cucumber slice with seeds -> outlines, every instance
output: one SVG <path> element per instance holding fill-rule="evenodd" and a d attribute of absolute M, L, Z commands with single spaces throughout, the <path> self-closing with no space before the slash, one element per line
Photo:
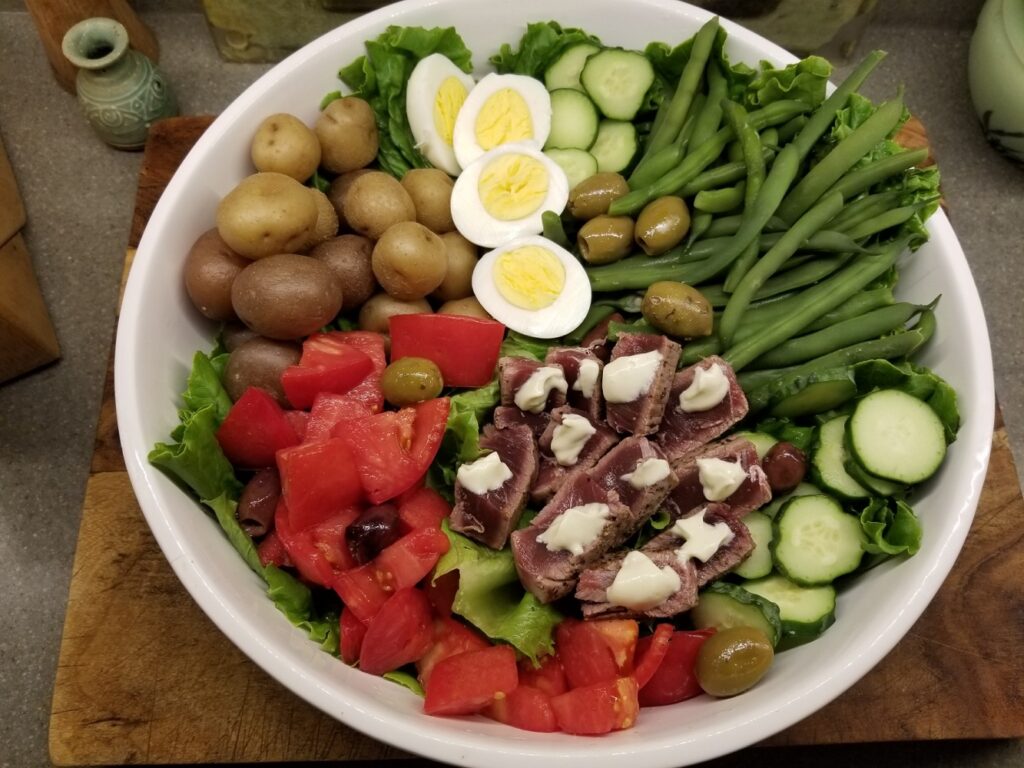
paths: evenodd
<path fill-rule="evenodd" d="M 784 504 L 791 498 L 798 496 L 819 495 L 823 492 L 818 487 L 808 482 L 801 482 L 798 486 L 787 494 L 784 494 L 773 499 L 771 503 L 758 510 L 772 519 L 776 517 Z"/>
<path fill-rule="evenodd" d="M 580 74 L 580 83 L 604 115 L 610 119 L 628 121 L 633 119 L 642 106 L 647 93 L 655 79 L 654 69 L 647 57 L 638 52 L 621 49 L 605 49 L 588 57 Z"/>
<path fill-rule="evenodd" d="M 597 109 L 584 92 L 570 89 L 559 89 L 551 93 L 551 104 L 552 110 L 551 129 L 544 148 L 587 150 L 597 137 L 599 119 Z"/>
<path fill-rule="evenodd" d="M 782 574 L 801 586 L 817 586 L 829 584 L 835 579 L 856 569 L 862 560 L 865 537 L 858 518 L 845 512 L 836 500 L 823 494 L 815 496 L 803 496 L 792 498 L 785 504 L 774 522 L 773 540 L 771 546 L 774 563 Z"/>
<path fill-rule="evenodd" d="M 570 190 L 582 181 L 598 172 L 597 160 L 588 152 L 578 149 L 544 149 L 544 154 L 554 161 L 566 174 Z"/>
<path fill-rule="evenodd" d="M 854 501 L 869 498 L 872 493 L 850 476 L 845 467 L 845 463 L 848 457 L 845 446 L 845 435 L 848 416 L 839 416 L 828 421 L 819 428 L 818 441 L 812 451 L 810 463 L 810 470 L 816 484 L 826 491 L 845 501 Z"/>
<path fill-rule="evenodd" d="M 714 582 L 701 592 L 697 606 L 692 609 L 691 617 L 698 629 L 713 627 L 720 629 L 742 626 L 752 627 L 762 630 L 773 646 L 777 645 L 781 636 L 781 623 L 778 606 L 763 597 L 755 595 L 736 585 L 723 582 Z"/>
<path fill-rule="evenodd" d="M 553 62 L 549 65 L 544 74 L 545 87 L 550 91 L 566 88 L 582 91 L 583 87 L 580 82 L 580 75 L 585 65 L 587 58 L 597 53 L 602 49 L 598 45 L 587 43 L 581 43 L 569 47 Z"/>
<path fill-rule="evenodd" d="M 770 547 L 773 534 L 772 519 L 760 511 L 753 511 L 743 517 L 742 522 L 747 528 L 754 543 L 754 549 L 747 558 L 733 569 L 733 573 L 745 579 L 756 579 L 769 575 L 774 567 Z"/>
<path fill-rule="evenodd" d="M 743 438 L 752 443 L 757 451 L 758 459 L 762 461 L 767 452 L 779 441 L 770 434 L 760 432 L 742 431 L 734 436 Z"/>
<path fill-rule="evenodd" d="M 742 587 L 752 593 L 763 597 L 775 603 L 779 609 L 782 631 L 781 648 L 789 648 L 814 640 L 835 622 L 836 592 L 831 585 L 816 587 L 802 587 L 780 575 L 775 574 L 758 580 L 745 582 Z"/>
<path fill-rule="evenodd" d="M 900 390 L 889 389 L 873 392 L 858 403 L 850 419 L 849 427 L 851 452 L 856 460 L 867 472 L 880 478 L 902 483 L 912 484 L 924 481 L 937 471 L 945 456 L 946 446 L 944 427 L 933 409 L 926 403 Z"/>
<path fill-rule="evenodd" d="M 604 120 L 599 123 L 597 136 L 589 151 L 597 161 L 599 172 L 621 172 L 629 166 L 638 149 L 638 144 L 636 130 L 632 123 L 612 120 Z"/>

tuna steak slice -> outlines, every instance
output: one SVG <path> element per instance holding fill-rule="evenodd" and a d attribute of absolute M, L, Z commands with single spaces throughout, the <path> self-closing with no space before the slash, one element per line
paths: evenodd
<path fill-rule="evenodd" d="M 723 544 L 707 562 L 702 562 L 698 559 L 691 560 L 696 570 L 699 586 L 703 586 L 711 581 L 720 577 L 747 558 L 754 548 L 754 543 L 747 528 L 742 522 L 731 515 L 727 505 L 710 503 L 682 516 L 686 519 L 704 511 L 704 521 L 712 525 L 718 522 L 726 523 L 734 535 L 729 542 Z M 673 552 L 685 543 L 685 539 L 679 536 L 670 528 L 650 541 L 643 551 L 671 550 Z"/>
<path fill-rule="evenodd" d="M 669 618 L 689 610 L 697 604 L 698 594 L 698 576 L 692 560 L 680 562 L 672 549 L 664 549 L 656 551 L 641 550 L 660 568 L 671 567 L 680 578 L 680 588 L 661 603 L 644 611 L 636 611 L 608 602 L 607 593 L 621 568 L 627 552 L 614 553 L 580 575 L 575 596 L 582 603 L 581 608 L 584 618 L 647 618 L 654 619 Z"/>
<path fill-rule="evenodd" d="M 672 462 L 673 470 L 680 481 L 669 497 L 669 507 L 674 517 L 682 517 L 708 502 L 700 480 L 697 459 L 714 458 L 740 464 L 747 472 L 747 477 L 733 493 L 721 502 L 719 514 L 736 520 L 771 501 L 772 496 L 766 475 L 758 462 L 757 452 L 753 444 L 741 437 L 734 437 L 715 443 L 710 443 L 695 453 Z"/>
<path fill-rule="evenodd" d="M 590 468 L 618 442 L 618 435 L 604 423 L 593 418 L 586 413 L 566 406 L 553 410 L 548 426 L 539 439 L 540 455 L 540 469 L 531 489 L 531 501 L 540 504 L 547 502 L 565 482 L 569 482 L 572 478 Z M 565 466 L 558 463 L 551 450 L 551 443 L 556 429 L 561 423 L 563 417 L 569 414 L 579 416 L 589 421 L 596 431 L 587 441 L 579 455 L 576 464 Z"/>
<path fill-rule="evenodd" d="M 498 376 L 500 389 L 501 405 L 515 407 L 515 396 L 518 391 L 537 370 L 548 365 L 528 358 L 518 357 L 504 357 L 498 360 Z M 554 389 L 549 395 L 544 411 L 565 404 L 565 395 Z"/>
<path fill-rule="evenodd" d="M 590 473 L 597 483 L 611 491 L 615 491 L 621 501 L 632 509 L 637 516 L 645 520 L 654 514 L 679 481 L 670 467 L 667 476 L 650 486 L 637 488 L 624 478 L 634 472 L 641 463 L 652 459 L 665 461 L 665 456 L 655 444 L 646 438 L 634 436 L 624 439 L 601 459 Z"/>
<path fill-rule="evenodd" d="M 607 422 L 618 431 L 639 435 L 649 435 L 658 431 L 664 415 L 681 349 L 680 345 L 661 335 L 637 333 L 628 333 L 620 335 L 612 351 L 610 364 L 623 357 L 658 352 L 661 356 L 660 364 L 647 392 L 631 402 L 617 403 L 606 402 Z M 602 380 L 607 382 L 607 370 Z"/>
<path fill-rule="evenodd" d="M 559 365 L 563 370 L 568 386 L 566 400 L 569 405 L 587 413 L 593 420 L 601 417 L 603 402 L 601 391 L 600 373 L 603 367 L 603 361 L 590 349 L 583 347 L 576 348 L 552 348 L 548 353 L 545 360 L 545 365 Z M 590 396 L 575 387 L 582 364 L 597 367 L 597 377 Z"/>
<path fill-rule="evenodd" d="M 492 416 L 494 425 L 498 430 L 503 430 L 513 426 L 525 426 L 530 429 L 534 440 L 539 440 L 550 422 L 550 414 L 546 412 L 536 414 L 522 411 L 514 406 L 497 406 Z"/>
<path fill-rule="evenodd" d="M 720 357 L 711 356 L 698 363 L 676 373 L 671 388 L 658 440 L 665 453 L 673 460 L 681 459 L 694 453 L 707 443 L 718 437 L 746 416 L 748 409 L 747 400 L 730 365 Z M 729 384 L 729 391 L 721 402 L 708 410 L 688 413 L 679 409 L 679 397 L 693 382 L 697 368 L 709 369 L 716 364 L 720 366 Z"/>

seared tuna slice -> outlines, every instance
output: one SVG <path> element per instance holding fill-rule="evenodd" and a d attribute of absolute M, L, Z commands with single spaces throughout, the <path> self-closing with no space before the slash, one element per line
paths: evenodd
<path fill-rule="evenodd" d="M 494 549 L 503 549 L 511 531 L 517 524 L 527 501 L 529 490 L 536 476 L 538 465 L 538 456 L 533 434 L 527 426 L 517 423 L 500 430 L 488 425 L 480 441 L 480 446 L 497 454 L 511 474 L 498 488 L 480 494 L 474 493 L 457 480 L 455 487 L 455 505 L 450 517 L 451 528 Z"/>
<path fill-rule="evenodd" d="M 712 356 L 675 374 L 660 431 L 657 438 L 661 446 L 670 459 L 680 459 L 696 452 L 705 444 L 718 437 L 746 416 L 748 409 L 747 400 L 730 365 L 720 357 Z M 691 388 L 698 370 L 711 371 L 715 366 L 719 366 L 725 385 L 724 395 L 720 402 L 703 410 L 693 410 L 703 404 L 692 402 L 686 405 L 687 411 L 681 403 L 681 397 L 688 392 L 692 394 Z"/>
<path fill-rule="evenodd" d="M 518 357 L 504 357 L 498 360 L 498 372 L 501 400 L 501 405 L 517 407 L 521 410 L 537 413 L 565 404 L 566 383 L 560 366 L 543 363 L 528 358 Z M 521 399 L 517 404 L 516 398 L 523 386 L 542 368 L 555 368 L 562 379 L 558 386 L 550 390 L 546 402 L 542 402 L 538 408 L 525 408 Z"/>
<path fill-rule="evenodd" d="M 618 442 L 618 435 L 604 423 L 579 410 L 564 406 L 552 411 L 549 424 L 539 439 L 540 455 L 540 468 L 536 479 L 531 490 L 531 501 L 541 504 L 546 503 L 562 485 L 570 480 L 576 475 L 590 468 Z M 558 461 L 556 452 L 552 450 L 552 441 L 559 429 L 563 427 L 563 419 L 567 416 L 576 420 L 585 420 L 595 431 L 586 440 L 574 463 L 564 465 Z"/>
<path fill-rule="evenodd" d="M 604 362 L 592 350 L 584 347 L 575 348 L 552 348 L 546 356 L 545 364 L 562 366 L 568 387 L 566 397 L 567 403 L 571 406 L 585 412 L 593 419 L 600 419 L 603 403 L 600 377 Z"/>
<path fill-rule="evenodd" d="M 525 426 L 529 428 L 535 440 L 539 440 L 547 427 L 550 420 L 550 414 L 546 412 L 536 414 L 522 411 L 514 406 L 498 406 L 493 413 L 493 424 L 500 430 L 513 426 Z"/>
<path fill-rule="evenodd" d="M 672 617 L 695 607 L 698 597 L 698 576 L 692 560 L 680 561 L 671 549 L 654 551 L 641 550 L 658 568 L 669 567 L 679 576 L 680 588 L 663 601 L 652 607 L 639 611 L 608 602 L 607 592 L 615 580 L 628 553 L 621 551 L 608 556 L 592 567 L 581 573 L 575 594 L 576 598 L 582 602 L 581 608 L 584 618 L 645 618 L 658 619 Z"/>
<path fill-rule="evenodd" d="M 543 603 L 552 602 L 570 593 L 575 586 L 578 574 L 608 551 L 622 545 L 644 521 L 620 501 L 614 491 L 608 491 L 596 483 L 584 472 L 562 486 L 551 501 L 546 505 L 528 527 L 512 532 L 511 543 L 517 570 L 523 585 Z"/>
<path fill-rule="evenodd" d="M 618 431 L 640 435 L 648 435 L 657 432 L 662 422 L 681 350 L 680 345 L 663 336 L 651 334 L 630 333 L 620 335 L 602 375 L 602 393 L 606 402 L 607 422 Z"/>
<path fill-rule="evenodd" d="M 696 569 L 699 586 L 703 586 L 709 582 L 723 575 L 748 557 L 754 548 L 754 543 L 746 526 L 739 520 L 732 516 L 726 505 L 710 503 L 683 516 L 684 521 L 702 515 L 705 524 L 713 526 L 719 523 L 727 525 L 731 533 L 731 538 L 723 542 L 705 562 L 695 556 L 691 561 Z M 686 542 L 686 538 L 680 535 L 677 528 L 678 522 L 654 538 L 645 546 L 644 551 L 670 550 L 676 554 Z"/>
<path fill-rule="evenodd" d="M 677 478 L 659 448 L 647 438 L 633 436 L 623 440 L 603 457 L 589 474 L 603 487 L 616 493 L 622 502 L 630 507 L 637 516 L 645 520 L 654 514 L 677 484 Z"/>
<path fill-rule="evenodd" d="M 673 470 L 680 481 L 671 494 L 667 504 L 675 517 L 684 516 L 711 500 L 705 496 L 705 490 L 700 480 L 699 459 L 717 459 L 737 464 L 746 471 L 746 477 L 732 493 L 723 499 L 718 499 L 724 508 L 718 514 L 738 519 L 772 500 L 771 490 L 765 474 L 758 461 L 757 451 L 752 443 L 741 437 L 735 437 L 706 445 L 696 453 L 672 462 Z"/>

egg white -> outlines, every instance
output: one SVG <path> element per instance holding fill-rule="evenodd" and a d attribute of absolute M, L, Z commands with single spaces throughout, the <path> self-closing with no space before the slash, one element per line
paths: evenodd
<path fill-rule="evenodd" d="M 542 82 L 531 77 L 520 75 L 490 73 L 482 78 L 471 91 L 458 115 L 453 135 L 454 152 L 461 167 L 465 168 L 487 151 L 478 143 L 476 135 L 476 124 L 478 113 L 490 96 L 505 88 L 513 89 L 523 98 L 529 111 L 533 127 L 533 136 L 529 141 L 539 149 L 544 145 L 550 132 L 552 111 L 550 95 Z"/>
<path fill-rule="evenodd" d="M 592 296 L 590 283 L 582 265 L 572 254 L 552 241 L 540 236 L 529 236 L 516 239 L 483 255 L 473 271 L 472 284 L 474 295 L 489 314 L 512 330 L 537 338 L 556 338 L 562 336 L 578 327 L 589 311 Z M 505 252 L 529 245 L 544 247 L 559 259 L 565 270 L 564 288 L 551 305 L 537 310 L 526 309 L 514 305 L 502 296 L 493 279 L 493 268 L 497 259 Z"/>
<path fill-rule="evenodd" d="M 435 53 L 424 58 L 417 63 L 409 77 L 406 96 L 406 110 L 411 131 L 418 151 L 434 166 L 453 176 L 457 176 L 461 169 L 452 145 L 448 144 L 436 129 L 434 118 L 434 107 L 437 94 L 442 84 L 450 77 L 456 78 L 466 89 L 468 94 L 473 90 L 475 83 L 472 76 L 462 71 L 449 59 L 441 54 Z"/>
<path fill-rule="evenodd" d="M 451 199 L 451 205 L 453 220 L 459 232 L 471 242 L 482 247 L 496 247 L 516 237 L 543 232 L 542 214 L 548 210 L 562 213 L 568 201 L 569 185 L 564 170 L 531 143 L 502 144 L 483 155 L 463 170 L 455 182 Z M 501 220 L 488 213 L 480 199 L 479 186 L 481 173 L 491 161 L 507 154 L 521 154 L 529 156 L 542 164 L 547 172 L 548 186 L 547 193 L 541 204 L 531 213 L 519 219 Z"/>

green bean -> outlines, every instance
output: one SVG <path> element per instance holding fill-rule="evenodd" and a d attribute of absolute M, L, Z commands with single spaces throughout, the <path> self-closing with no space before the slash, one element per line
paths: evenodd
<path fill-rule="evenodd" d="M 780 145 L 777 128 L 773 127 L 769 127 L 760 133 L 760 141 L 763 147 L 768 149 L 772 149 L 777 151 Z"/>
<path fill-rule="evenodd" d="M 698 210 L 713 213 L 725 213 L 739 208 L 742 204 L 746 187 L 746 182 L 742 181 L 735 186 L 701 191 L 694 198 L 693 207 Z"/>
<path fill-rule="evenodd" d="M 798 115 L 785 123 L 779 127 L 777 142 L 780 144 L 784 144 L 790 141 L 805 126 L 809 118 L 805 115 Z"/>
<path fill-rule="evenodd" d="M 862 291 L 851 298 L 835 309 L 823 315 L 802 330 L 808 332 L 817 331 L 835 324 L 866 313 L 878 308 L 890 305 L 895 301 L 891 286 Z M 759 308 L 754 307 L 748 314 L 755 314 Z M 737 340 L 741 332 L 737 331 Z M 747 325 L 745 319 L 743 325 Z"/>
<path fill-rule="evenodd" d="M 615 308 L 611 306 L 596 304 L 591 306 L 586 316 L 579 326 L 564 337 L 564 341 L 568 344 L 579 344 L 588 333 L 601 322 L 615 312 Z"/>
<path fill-rule="evenodd" d="M 753 207 L 765 177 L 765 166 L 763 158 L 761 141 L 756 131 L 750 127 L 745 110 L 738 104 L 728 102 L 722 105 L 728 124 L 736 133 L 746 167 L 748 180 L 744 203 L 744 211 Z M 727 292 L 732 292 L 757 259 L 760 249 L 760 244 L 756 236 L 732 264 L 724 285 Z"/>
<path fill-rule="evenodd" d="M 684 282 L 690 282 L 687 278 L 695 263 L 701 263 L 692 257 L 687 257 L 685 246 L 679 245 L 662 255 L 654 258 L 641 254 L 627 257 L 615 263 L 586 269 L 593 292 L 607 292 L 645 289 L 652 283 L 661 280 L 674 280 Z"/>
<path fill-rule="evenodd" d="M 675 85 L 670 83 L 666 83 L 661 102 L 655 115 L 648 137 L 648 142 L 651 136 L 656 134 L 661 131 L 669 112 L 669 108 L 675 92 Z"/>
<path fill-rule="evenodd" d="M 627 180 L 631 189 L 640 188 L 651 184 L 681 162 L 689 142 L 696 118 L 692 115 L 687 117 L 686 122 L 676 141 L 672 144 L 642 159 Z M 704 95 L 699 93 L 694 101 L 694 107 L 703 103 Z"/>
<path fill-rule="evenodd" d="M 832 274 L 844 266 L 850 260 L 848 255 L 825 257 L 809 254 L 806 261 L 790 269 L 781 272 L 765 282 L 754 295 L 753 300 L 759 301 L 786 293 L 816 283 Z M 702 286 L 700 290 L 714 307 L 727 307 L 733 294 L 729 294 L 723 286 Z M 719 323 L 719 333 L 721 333 L 721 323 Z"/>
<path fill-rule="evenodd" d="M 755 334 L 729 348 L 723 356 L 736 370 L 740 370 L 766 352 L 792 337 L 816 319 L 839 306 L 893 266 L 897 258 L 910 241 L 905 238 L 890 245 L 882 251 L 861 256 L 836 274 L 804 291 L 798 306 L 778 322 L 764 326 Z"/>
<path fill-rule="evenodd" d="M 804 362 L 853 344 L 874 339 L 901 327 L 915 315 L 925 310 L 922 306 L 903 302 L 887 306 L 841 322 L 827 328 L 791 339 L 763 355 L 751 363 L 751 368 L 758 369 L 786 367 Z"/>
<path fill-rule="evenodd" d="M 905 192 L 898 190 L 870 195 L 866 195 L 846 204 L 843 209 L 829 224 L 830 229 L 838 231 L 844 231 L 850 227 L 881 214 L 899 204 Z"/>
<path fill-rule="evenodd" d="M 707 99 L 701 111 L 698 115 L 692 139 L 693 146 L 699 146 L 706 141 L 718 131 L 722 118 L 722 100 L 726 98 L 728 85 L 724 76 L 717 64 L 713 61 L 708 64 L 706 76 L 708 85 Z"/>
<path fill-rule="evenodd" d="M 875 217 L 862 222 L 848 230 L 846 234 L 852 239 L 859 240 L 886 230 L 892 227 L 901 225 L 910 219 L 921 210 L 935 202 L 935 198 L 890 210 Z"/>
<path fill-rule="evenodd" d="M 859 238 L 854 238 L 849 234 L 828 229 L 819 231 L 813 234 L 799 246 L 798 251 L 821 251 L 835 253 L 849 253 L 862 252 L 866 250 L 855 241 Z M 778 243 L 786 232 L 769 232 L 762 235 L 760 239 L 760 246 L 762 250 L 768 250 Z"/>
<path fill-rule="evenodd" d="M 663 147 L 671 145 L 678 135 L 682 128 L 710 56 L 713 44 L 718 34 L 719 22 L 717 17 L 712 17 L 695 35 L 689 58 L 683 69 L 677 86 L 668 105 L 667 112 L 662 124 L 656 133 L 652 130 L 645 155 L 650 155 Z"/>
<path fill-rule="evenodd" d="M 835 193 L 827 196 L 800 218 L 779 240 L 743 277 L 737 285 L 719 323 L 718 334 L 726 346 L 731 345 L 735 331 L 747 307 L 763 284 L 793 255 L 803 242 L 820 229 L 842 208 L 843 200 L 841 194 Z"/>
<path fill-rule="evenodd" d="M 828 191 L 840 191 L 846 199 L 850 199 L 873 186 L 879 182 L 896 175 L 926 159 L 928 155 L 928 149 L 909 150 L 885 157 L 849 171 L 838 180 Z"/>
<path fill-rule="evenodd" d="M 743 218 L 743 214 L 734 214 L 732 215 L 715 217 L 704 234 L 708 237 L 719 237 L 733 235 L 737 232 L 741 224 Z M 765 226 L 765 232 L 780 232 L 788 229 L 788 225 L 780 219 L 773 217 Z"/>
<path fill-rule="evenodd" d="M 691 245 L 706 234 L 713 222 L 713 218 L 712 214 L 703 212 L 695 212 L 691 218 L 691 224 L 690 233 L 687 242 L 687 246 Z"/>
<path fill-rule="evenodd" d="M 720 187 L 735 183 L 746 178 L 747 174 L 747 166 L 744 161 L 726 163 L 705 171 L 697 176 L 678 192 L 679 196 L 686 198 L 693 196 L 702 191 Z M 762 153 L 763 160 L 766 164 L 774 158 L 775 154 L 774 150 L 765 148 Z"/>
<path fill-rule="evenodd" d="M 564 248 L 569 249 L 572 247 L 567 236 L 561 219 L 558 213 L 551 211 L 543 211 L 542 218 L 543 236 L 548 239 Z"/>

